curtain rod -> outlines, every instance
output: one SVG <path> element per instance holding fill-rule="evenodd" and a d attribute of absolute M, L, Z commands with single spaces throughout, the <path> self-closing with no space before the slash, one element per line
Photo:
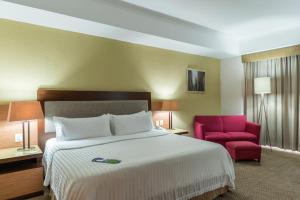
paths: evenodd
<path fill-rule="evenodd" d="M 296 45 L 294 46 L 286 47 L 282 48 L 265 51 L 254 53 L 250 54 L 242 55 L 242 61 L 243 63 L 252 62 L 268 59 L 286 57 L 291 56 L 300 55 L 300 45 Z"/>

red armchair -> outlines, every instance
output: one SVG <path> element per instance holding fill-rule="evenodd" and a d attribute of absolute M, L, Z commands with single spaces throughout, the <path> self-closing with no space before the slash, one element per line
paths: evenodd
<path fill-rule="evenodd" d="M 259 144 L 260 136 L 260 125 L 247 121 L 245 115 L 234 115 L 230 116 L 195 116 L 194 121 L 194 134 L 195 138 L 209 141 L 218 143 L 224 146 L 226 142 L 231 141 L 250 141 Z"/>

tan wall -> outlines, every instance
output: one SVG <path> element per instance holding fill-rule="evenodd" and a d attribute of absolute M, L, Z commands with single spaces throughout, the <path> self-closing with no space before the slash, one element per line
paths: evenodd
<path fill-rule="evenodd" d="M 220 60 L 211 58 L 193 55 L 128 43 L 124 42 L 81 34 L 10 21 L 6 20 L 0 20 L 0 104 L 5 104 L 12 100 L 30 100 L 36 98 L 36 89 L 41 88 L 55 88 L 93 90 L 147 91 L 151 91 L 153 99 L 179 99 L 180 112 L 174 112 L 174 127 L 186 128 L 191 129 L 193 115 L 198 114 L 220 114 Z M 203 94 L 187 93 L 186 88 L 186 68 L 190 65 L 196 66 L 207 71 L 207 92 Z M 4 143 L 0 128 L 0 145 Z"/>

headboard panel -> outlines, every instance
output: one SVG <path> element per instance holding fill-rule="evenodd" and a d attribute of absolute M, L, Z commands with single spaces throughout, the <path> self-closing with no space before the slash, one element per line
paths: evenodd
<path fill-rule="evenodd" d="M 38 120 L 38 143 L 42 150 L 44 149 L 45 143 L 49 138 L 55 137 L 55 133 L 53 131 L 52 118 L 53 116 L 72 117 L 89 117 L 98 116 L 106 113 L 119 114 L 128 114 L 144 110 L 151 110 L 151 92 L 125 92 L 103 91 L 83 91 L 61 90 L 57 90 L 39 89 L 37 93 L 37 98 L 40 102 L 46 119 Z M 83 109 L 87 108 L 87 110 Z"/>

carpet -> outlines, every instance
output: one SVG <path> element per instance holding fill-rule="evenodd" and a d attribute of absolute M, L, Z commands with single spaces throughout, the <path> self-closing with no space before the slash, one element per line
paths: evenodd
<path fill-rule="evenodd" d="M 216 200 L 300 200 L 300 155 L 291 154 L 286 152 L 272 151 L 264 149 L 262 155 L 262 160 L 260 164 L 255 161 L 242 161 L 235 163 L 236 181 L 235 180 L 236 189 L 227 193 L 224 195 L 215 199 Z M 50 199 L 46 195 L 30 199 L 33 200 L 46 200 Z"/>
<path fill-rule="evenodd" d="M 223 195 L 223 197 L 219 197 L 215 200 L 300 200 L 300 155 L 291 154 L 286 152 L 272 151 L 264 149 L 262 155 L 262 160 L 260 164 L 256 162 L 250 161 L 242 161 L 235 163 L 236 181 L 235 180 L 236 189 Z"/>

